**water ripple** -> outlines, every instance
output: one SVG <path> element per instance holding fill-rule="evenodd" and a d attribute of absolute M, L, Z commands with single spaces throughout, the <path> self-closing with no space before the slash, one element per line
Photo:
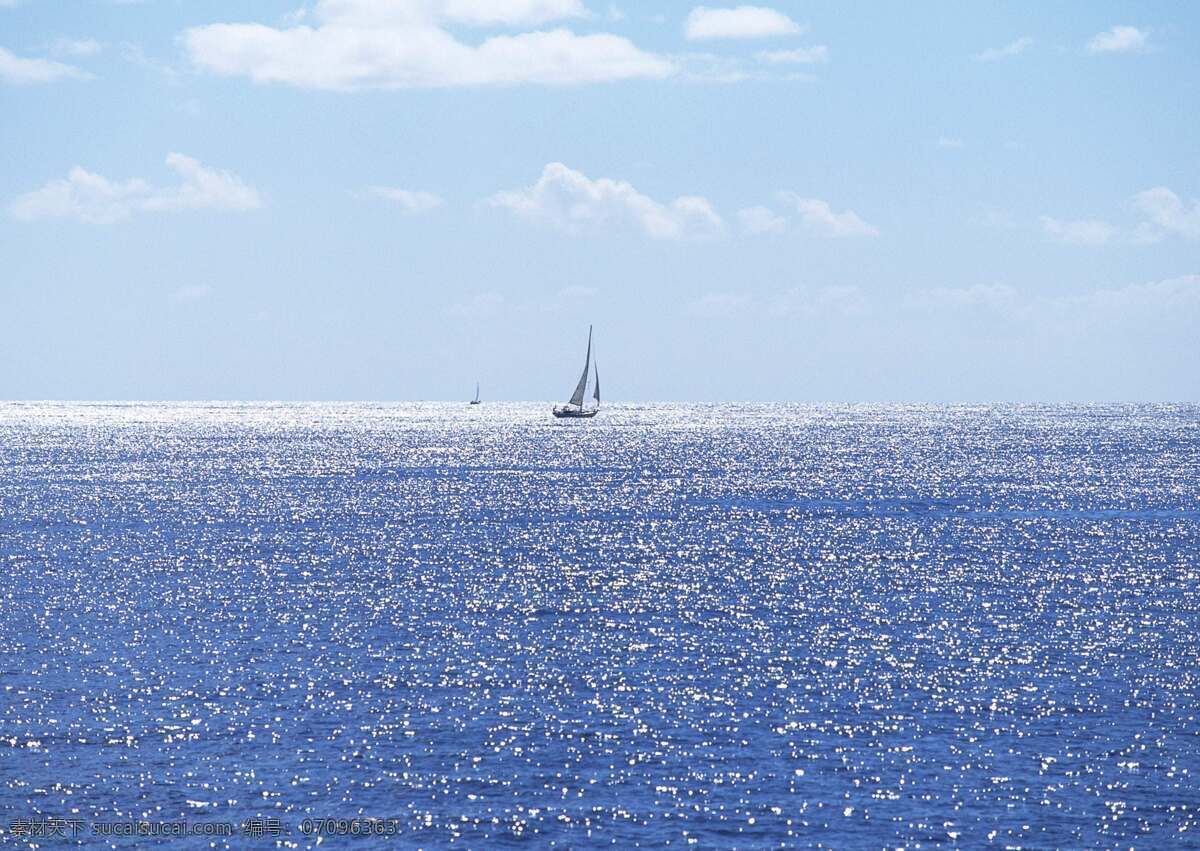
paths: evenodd
<path fill-rule="evenodd" d="M 13 819 L 47 815 L 96 821 L 282 818 L 288 847 L 315 847 L 298 829 L 304 818 L 397 818 L 402 846 L 698 847 L 897 846 L 1104 847 L 1199 843 L 1200 409 L 1184 406 L 615 406 L 590 423 L 554 423 L 543 405 L 192 405 L 0 403 L 0 793 L 0 842 Z M 81 835 L 76 843 L 133 847 L 137 839 Z"/>

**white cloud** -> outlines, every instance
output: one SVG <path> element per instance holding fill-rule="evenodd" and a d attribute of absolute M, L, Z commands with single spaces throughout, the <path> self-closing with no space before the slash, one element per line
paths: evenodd
<path fill-rule="evenodd" d="M 24 58 L 17 56 L 0 46 L 0 82 L 20 85 L 25 84 L 53 82 L 64 79 L 88 79 L 90 75 L 76 67 L 56 61 L 34 58 Z"/>
<path fill-rule="evenodd" d="M 684 33 L 689 40 L 746 38 L 755 38 L 798 34 L 803 32 L 803 28 L 786 15 L 771 8 L 744 5 L 733 8 L 721 8 L 697 7 L 691 10 L 685 22 Z"/>
<path fill-rule="evenodd" d="M 798 214 L 799 226 L 812 234 L 830 238 L 879 235 L 878 229 L 865 221 L 852 210 L 839 213 L 833 211 L 829 203 L 820 199 L 803 197 L 794 192 L 783 191 L 776 193 L 776 198 L 790 210 Z M 748 234 L 778 233 L 786 230 L 791 223 L 788 217 L 777 213 L 768 207 L 760 205 L 739 210 L 738 215 L 743 231 Z"/>
<path fill-rule="evenodd" d="M 605 33 L 578 35 L 564 28 L 489 36 L 477 44 L 460 41 L 445 26 L 518 27 L 584 15 L 586 11 L 580 0 L 422 0 L 400 4 L 386 0 L 319 0 L 312 15 L 316 26 L 301 25 L 280 29 L 258 24 L 221 23 L 187 29 L 182 39 L 191 61 L 201 68 L 225 76 L 246 76 L 258 82 L 278 82 L 316 89 L 409 88 L 493 85 L 532 83 L 564 85 L 637 78 L 663 78 L 679 70 L 673 60 L 642 50 L 623 37 Z"/>
<path fill-rule="evenodd" d="M 964 143 L 961 139 L 954 137 L 948 137 L 943 135 L 939 137 L 936 144 L 939 149 L 961 149 L 964 147 Z"/>
<path fill-rule="evenodd" d="M 156 187 L 141 179 L 113 181 L 75 166 L 65 179 L 52 180 L 43 187 L 16 198 L 8 208 L 14 218 L 25 221 L 49 218 L 72 218 L 90 224 L 107 224 L 123 220 L 135 213 L 211 209 L 244 211 L 261 207 L 261 201 L 257 193 L 232 173 L 208 169 L 196 160 L 178 153 L 170 153 L 165 164 L 183 179 L 177 186 Z"/>
<path fill-rule="evenodd" d="M 829 237 L 875 236 L 879 233 L 877 228 L 867 223 L 851 209 L 841 213 L 834 212 L 828 202 L 819 199 L 802 197 L 793 192 L 780 192 L 777 197 L 799 212 L 802 227 L 818 235 Z"/>
<path fill-rule="evenodd" d="M 781 232 L 786 229 L 787 220 L 770 209 L 761 205 L 739 210 L 737 214 L 744 231 L 750 234 L 775 233 Z"/>
<path fill-rule="evenodd" d="M 1192 200 L 1189 204 L 1167 187 L 1158 186 L 1142 191 L 1133 197 L 1132 206 L 1146 218 L 1130 228 L 1115 226 L 1103 220 L 1094 219 L 1065 221 L 1047 216 L 1040 217 L 1039 221 L 1043 231 L 1056 240 L 1066 243 L 1096 246 L 1118 241 L 1136 244 L 1157 243 L 1170 236 L 1179 236 L 1189 239 L 1200 239 L 1200 201 Z"/>
<path fill-rule="evenodd" d="M 707 199 L 697 196 L 682 196 L 667 203 L 661 203 L 639 192 L 629 183 L 605 178 L 593 179 L 560 163 L 547 164 L 537 182 L 529 188 L 499 192 L 485 202 L 491 206 L 505 208 L 524 218 L 542 221 L 571 232 L 608 225 L 631 224 L 653 239 L 681 239 L 715 235 L 723 229 L 723 222 Z"/>
<path fill-rule="evenodd" d="M 763 51 L 757 54 L 758 60 L 771 64 L 818 64 L 828 61 L 829 51 L 826 45 L 816 45 L 814 46 L 787 50 Z"/>
<path fill-rule="evenodd" d="M 581 0 L 402 0 L 318 0 L 314 16 L 327 21 L 355 25 L 389 27 L 424 23 L 429 21 L 478 27 L 539 25 L 553 20 L 586 17 L 587 11 Z"/>
<path fill-rule="evenodd" d="M 1057 241 L 1068 244 L 1096 246 L 1110 243 L 1117 234 L 1117 229 L 1112 225 L 1102 220 L 1080 220 L 1066 221 L 1042 215 L 1039 220 L 1044 232 Z"/>
<path fill-rule="evenodd" d="M 1087 48 L 1091 54 L 1141 52 L 1148 48 L 1148 31 L 1142 30 L 1132 26 L 1118 25 L 1104 32 L 1098 33 L 1089 40 Z"/>
<path fill-rule="evenodd" d="M 1148 217 L 1148 221 L 1139 226 L 1139 235 L 1143 241 L 1153 241 L 1167 234 L 1175 234 L 1194 239 L 1200 238 L 1200 201 L 1193 200 L 1190 206 L 1171 190 L 1165 187 L 1156 187 L 1144 191 L 1135 196 L 1134 203 L 1135 207 Z"/>
<path fill-rule="evenodd" d="M 1023 36 L 1002 47 L 986 49 L 977 54 L 975 58 L 979 61 L 989 62 L 1013 57 L 1025 52 L 1033 45 L 1034 41 L 1030 36 Z"/>
<path fill-rule="evenodd" d="M 405 214 L 412 215 L 427 212 L 444 204 L 443 199 L 436 194 L 424 191 L 415 191 L 389 187 L 373 186 L 367 190 L 369 195 L 390 201 L 397 205 Z"/>

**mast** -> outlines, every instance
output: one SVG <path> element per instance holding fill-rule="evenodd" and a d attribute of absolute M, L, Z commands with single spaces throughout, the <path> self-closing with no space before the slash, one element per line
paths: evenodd
<path fill-rule="evenodd" d="M 587 351 L 584 368 L 578 383 L 573 394 L 568 404 L 582 408 L 589 375 L 591 360 L 590 356 L 592 335 L 592 326 L 589 324 L 589 333 Z"/>

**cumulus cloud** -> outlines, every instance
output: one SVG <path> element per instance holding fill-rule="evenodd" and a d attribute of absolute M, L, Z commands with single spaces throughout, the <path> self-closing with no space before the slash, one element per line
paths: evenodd
<path fill-rule="evenodd" d="M 1194 200 L 1187 202 L 1169 188 L 1160 186 L 1141 191 L 1132 198 L 1131 206 L 1143 216 L 1143 220 L 1131 226 L 1117 226 L 1101 219 L 1090 219 L 1067 221 L 1043 215 L 1039 219 L 1042 230 L 1048 235 L 1063 243 L 1097 246 L 1116 242 L 1142 244 L 1158 242 L 1171 236 L 1178 236 L 1187 239 L 1200 239 L 1200 201 Z"/>
<path fill-rule="evenodd" d="M 220 23 L 190 28 L 183 33 L 183 43 L 192 62 L 200 68 L 224 76 L 246 76 L 258 82 L 276 82 L 317 89 L 418 88 L 536 83 L 564 85 L 637 78 L 663 78 L 678 71 L 675 61 L 640 49 L 627 39 L 607 33 L 578 35 L 565 28 L 493 35 L 476 44 L 460 40 L 446 27 L 524 27 L 586 15 L 580 0 L 420 0 L 403 4 L 381 0 L 319 0 L 311 16 L 316 23 L 278 28 L 252 23 Z"/>
<path fill-rule="evenodd" d="M 22 58 L 0 46 L 0 82 L 17 85 L 52 82 L 65 79 L 88 79 L 91 75 L 76 67 L 56 61 L 36 58 Z"/>
<path fill-rule="evenodd" d="M 786 15 L 771 8 L 743 5 L 733 8 L 721 8 L 697 7 L 691 10 L 685 22 L 684 35 L 691 40 L 759 38 L 764 37 L 799 34 L 804 29 Z"/>
<path fill-rule="evenodd" d="M 682 196 L 666 203 L 657 201 L 639 192 L 629 183 L 605 178 L 593 179 L 560 163 L 549 163 L 536 183 L 527 188 L 499 192 L 486 201 L 487 205 L 506 209 L 523 218 L 544 222 L 571 232 L 612 225 L 632 225 L 653 239 L 680 239 L 712 236 L 723 230 L 723 222 L 708 200 L 699 196 Z"/>
<path fill-rule="evenodd" d="M 1148 47 L 1149 33 L 1134 26 L 1118 25 L 1106 31 L 1096 34 L 1088 41 L 1087 48 L 1088 52 L 1095 54 L 1104 53 L 1117 53 L 1144 52 Z"/>
<path fill-rule="evenodd" d="M 181 178 L 180 184 L 168 187 L 157 187 L 140 178 L 116 182 L 77 166 L 63 179 L 53 180 L 42 187 L 17 198 L 9 206 L 10 216 L 23 221 L 51 218 L 68 218 L 91 224 L 108 224 L 126 219 L 135 213 L 209 209 L 243 211 L 259 208 L 262 202 L 257 192 L 232 173 L 205 168 L 199 161 L 179 153 L 170 153 L 165 164 Z"/>
<path fill-rule="evenodd" d="M 1192 239 L 1200 238 L 1200 201 L 1193 200 L 1190 205 L 1184 202 L 1176 193 L 1165 187 L 1155 187 L 1136 194 L 1134 201 L 1135 207 L 1147 217 L 1147 221 L 1138 227 L 1138 235 L 1141 239 L 1155 241 L 1170 233 Z"/>
<path fill-rule="evenodd" d="M 739 210 L 737 215 L 744 231 L 749 234 L 778 233 L 784 231 L 787 226 L 787 220 L 767 207 L 760 205 Z"/>
<path fill-rule="evenodd" d="M 796 192 L 785 191 L 776 193 L 776 197 L 786 209 L 782 214 L 768 207 L 760 205 L 738 210 L 738 216 L 743 232 L 749 234 L 780 233 L 795 225 L 813 235 L 829 238 L 876 236 L 879 232 L 876 227 L 866 222 L 854 211 L 835 212 L 829 203 L 820 199 L 801 196 Z"/>
<path fill-rule="evenodd" d="M 538 25 L 557 19 L 586 17 L 587 11 L 581 0 L 403 0 L 320 0 L 315 11 L 315 17 L 370 26 L 392 26 L 431 21 L 477 27 Z"/>
<path fill-rule="evenodd" d="M 1067 244 L 1095 246 L 1107 244 L 1115 238 L 1118 232 L 1114 226 L 1102 220 L 1074 220 L 1066 221 L 1047 216 L 1040 216 L 1039 221 L 1043 231 L 1054 240 Z"/>
<path fill-rule="evenodd" d="M 979 61 L 987 62 L 1005 59 L 1017 56 L 1029 49 L 1035 41 L 1029 36 L 1023 36 L 1002 47 L 986 49 L 977 54 L 975 58 Z"/>
<path fill-rule="evenodd" d="M 876 236 L 879 232 L 877 228 L 863 220 L 858 214 L 851 210 L 840 213 L 835 212 L 828 202 L 820 199 L 803 197 L 793 192 L 782 192 L 778 194 L 779 199 L 797 212 L 803 228 L 817 235 L 834 238 L 862 236 Z"/>
<path fill-rule="evenodd" d="M 383 186 L 373 186 L 366 191 L 369 195 L 392 202 L 402 210 L 405 214 L 414 215 L 430 211 L 445 204 L 443 199 L 436 194 L 424 191 L 415 191 Z"/>

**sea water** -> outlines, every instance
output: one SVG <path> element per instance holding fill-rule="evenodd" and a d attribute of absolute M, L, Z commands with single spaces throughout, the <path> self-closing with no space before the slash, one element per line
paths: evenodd
<path fill-rule="evenodd" d="M 0 421 L 0 844 L 137 846 L 171 824 L 234 825 L 233 835 L 177 835 L 170 847 L 451 847 L 1186 847 L 1200 844 L 1200 408 L 1180 406 L 1031 407 L 616 405 L 589 421 L 555 422 L 547 404 L 4 404 Z M 49 821 L 72 828 L 52 839 L 28 838 Z"/>

